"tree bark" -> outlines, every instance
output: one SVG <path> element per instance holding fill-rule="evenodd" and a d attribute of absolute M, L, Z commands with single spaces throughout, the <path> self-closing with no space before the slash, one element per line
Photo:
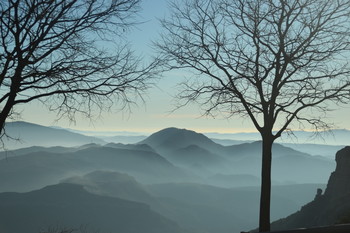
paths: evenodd
<path fill-rule="evenodd" d="M 5 105 L 1 110 L 0 113 L 0 138 L 4 133 L 4 129 L 6 121 L 10 114 L 15 104 L 16 99 L 18 91 L 20 87 L 21 79 L 21 75 L 24 68 L 24 66 L 19 60 L 19 64 L 14 75 L 11 80 L 11 83 L 10 92 Z M 22 51 L 18 51 L 19 54 Z"/>
<path fill-rule="evenodd" d="M 4 129 L 6 120 L 9 116 L 13 108 L 15 101 L 16 96 L 17 96 L 16 92 L 12 91 L 5 105 L 1 111 L 0 114 L 0 135 L 2 135 L 4 134 Z M 1 139 L 1 136 L 0 137 Z"/>
<path fill-rule="evenodd" d="M 261 188 L 260 205 L 259 232 L 265 232 L 270 231 L 270 213 L 271 191 L 271 174 L 272 152 L 272 148 L 273 140 L 272 136 L 268 135 L 262 135 L 262 159 L 261 182 Z"/>

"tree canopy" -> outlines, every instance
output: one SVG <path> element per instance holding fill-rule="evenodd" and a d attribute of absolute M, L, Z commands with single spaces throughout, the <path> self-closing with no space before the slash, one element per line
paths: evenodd
<path fill-rule="evenodd" d="M 151 83 L 150 78 L 154 77 L 155 62 L 145 66 L 140 58 L 134 55 L 125 38 L 125 34 L 135 22 L 133 17 L 139 9 L 140 0 L 5 0 L 0 3 L 0 126 L 2 132 L 5 120 L 17 114 L 15 106 L 37 100 L 48 107 L 49 111 L 56 111 L 59 117 L 66 117 L 73 120 L 76 113 L 81 113 L 88 117 L 97 112 L 110 109 L 113 105 L 122 108 L 133 102 L 135 97 L 142 94 Z"/>
<path fill-rule="evenodd" d="M 350 66 L 348 58 L 350 54 L 350 2 L 346 0 L 239 0 L 235 1 L 223 0 L 184 0 L 173 2 L 170 7 L 172 11 L 171 16 L 161 21 L 164 31 L 162 39 L 156 45 L 168 69 L 185 69 L 192 73 L 184 83 L 178 97 L 184 105 L 193 102 L 199 103 L 207 115 L 224 112 L 228 117 L 237 116 L 249 119 L 260 133 L 263 141 L 262 156 L 262 189 L 260 213 L 260 231 L 270 230 L 271 152 L 272 143 L 286 130 L 305 127 L 317 129 L 327 129 L 332 126 L 325 116 L 337 105 L 348 104 L 350 97 Z"/>

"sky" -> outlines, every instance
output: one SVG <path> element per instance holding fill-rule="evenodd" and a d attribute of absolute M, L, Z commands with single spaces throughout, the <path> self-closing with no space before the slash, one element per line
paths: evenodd
<path fill-rule="evenodd" d="M 145 98 L 145 103 L 138 102 L 138 106 L 132 106 L 131 112 L 112 110 L 112 112 L 104 113 L 100 118 L 88 119 L 77 116 L 75 123 L 70 122 L 66 119 L 62 119 L 58 121 L 55 113 L 49 111 L 38 102 L 34 102 L 30 104 L 22 106 L 18 109 L 22 112 L 21 120 L 48 126 L 56 126 L 88 131 L 123 131 L 143 133 L 152 133 L 167 127 L 173 127 L 190 129 L 199 132 L 217 132 L 221 133 L 254 132 L 254 127 L 249 120 L 236 117 L 228 119 L 219 116 L 215 118 L 207 117 L 203 117 L 199 106 L 194 105 L 190 105 L 181 109 L 174 111 L 176 101 L 173 96 L 176 95 L 177 85 L 184 78 L 184 74 L 179 72 L 171 72 L 164 75 L 161 79 L 157 81 L 157 86 L 150 89 Z M 151 47 L 153 41 L 157 40 L 161 29 L 159 19 L 167 16 L 168 8 L 167 0 L 143 0 L 142 5 L 142 9 L 138 16 L 139 21 L 144 22 L 132 29 L 129 35 L 131 45 L 135 52 L 146 58 L 152 55 L 154 52 Z M 338 128 L 343 128 L 350 129 L 350 106 L 335 111 L 330 114 L 330 121 L 335 123 Z"/>

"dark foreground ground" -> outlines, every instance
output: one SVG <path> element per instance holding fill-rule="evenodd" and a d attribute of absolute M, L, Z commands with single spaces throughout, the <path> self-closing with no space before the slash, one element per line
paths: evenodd
<path fill-rule="evenodd" d="M 303 229 L 288 230 L 280 231 L 273 231 L 269 233 L 350 233 L 350 224 L 343 224 L 339 225 L 329 226 L 313 228 Z"/>

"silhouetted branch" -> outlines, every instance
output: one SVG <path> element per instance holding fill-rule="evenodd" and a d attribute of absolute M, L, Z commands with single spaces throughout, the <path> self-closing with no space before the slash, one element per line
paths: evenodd
<path fill-rule="evenodd" d="M 263 138 L 263 192 L 262 199 L 263 209 L 261 230 L 265 231 L 269 230 L 269 219 L 271 155 L 271 144 L 285 131 L 291 129 L 294 123 L 319 130 L 329 129 L 330 125 L 325 118 L 326 114 L 332 110 L 332 106 L 347 104 L 350 99 L 350 66 L 348 58 L 350 51 L 350 2 L 345 0 L 334 1 L 322 0 L 239 0 L 235 1 L 223 0 L 185 0 L 171 4 L 172 13 L 170 17 L 161 21 L 165 31 L 161 41 L 155 42 L 167 69 L 181 69 L 192 72 L 192 76 L 182 85 L 182 91 L 176 96 L 180 101 L 180 107 L 191 102 L 199 103 L 206 115 L 215 115 L 218 111 L 229 117 L 236 115 L 242 117 L 249 118 Z"/>
<path fill-rule="evenodd" d="M 81 113 L 90 118 L 95 112 L 107 111 L 114 106 L 123 109 L 131 104 L 138 98 L 142 99 L 143 92 L 152 84 L 151 79 L 157 76 L 157 60 L 144 66 L 141 59 L 135 56 L 123 40 L 123 35 L 135 22 L 132 17 L 138 10 L 140 0 L 100 0 L 94 1 L 72 0 L 44 1 L 40 0 L 26 1 L 13 1 L 7 0 L 0 3 L 0 69 L 0 128 L 2 129 L 5 121 L 13 112 L 13 107 L 20 104 L 25 104 L 38 99 L 47 106 L 58 113 L 58 118 L 67 117 L 74 121 L 75 113 Z"/>

